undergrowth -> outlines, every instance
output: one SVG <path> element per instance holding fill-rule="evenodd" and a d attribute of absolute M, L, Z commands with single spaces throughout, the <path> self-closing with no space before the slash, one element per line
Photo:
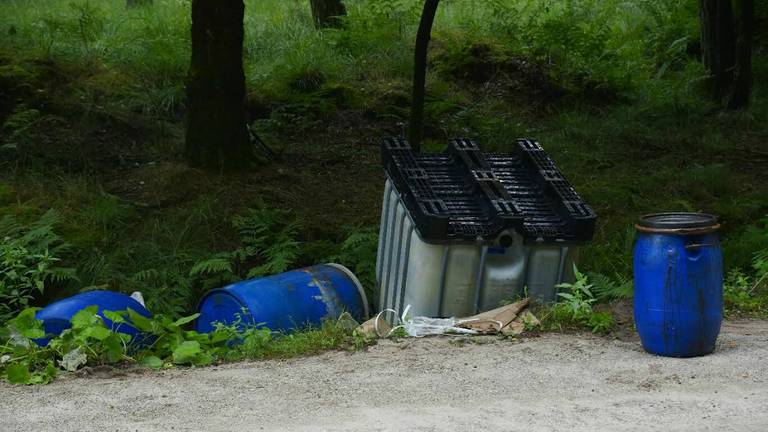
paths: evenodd
<path fill-rule="evenodd" d="M 320 328 L 310 328 L 293 334 L 279 334 L 260 327 L 244 328 L 236 324 L 230 326 L 218 325 L 211 333 L 203 334 L 183 328 L 199 316 L 197 314 L 175 320 L 162 315 L 146 318 L 131 310 L 119 312 L 104 311 L 102 315 L 110 321 L 110 328 L 97 312 L 97 306 L 92 306 L 79 311 L 71 320 L 71 327 L 46 343 L 41 341 L 46 335 L 41 321 L 35 319 L 35 309 L 26 309 L 0 329 L 0 374 L 12 384 L 44 384 L 50 382 L 62 371 L 74 372 L 87 366 L 135 364 L 156 369 L 172 367 L 176 365 L 201 366 L 228 361 L 251 359 L 286 358 L 312 354 L 333 349 L 359 349 L 373 342 L 355 334 L 352 327 L 344 322 L 344 316 L 337 321 L 326 321 Z M 140 332 L 138 336 L 133 337 L 118 330 L 128 322 Z"/>
<path fill-rule="evenodd" d="M 575 283 L 563 283 L 556 286 L 560 291 L 558 295 L 559 301 L 552 305 L 544 308 L 541 318 L 541 324 L 543 329 L 560 331 L 570 329 L 585 328 L 595 333 L 604 334 L 610 332 L 615 326 L 614 317 L 607 311 L 595 311 L 592 306 L 597 303 L 599 299 L 606 300 L 627 295 L 622 290 L 616 289 L 614 284 L 606 283 L 606 278 L 602 279 L 601 297 L 596 297 L 594 284 L 590 283 L 587 275 L 579 271 L 574 264 Z"/>
<path fill-rule="evenodd" d="M 725 313 L 732 316 L 740 316 L 768 318 L 768 247 L 753 253 L 750 271 L 746 271 L 742 269 L 733 269 L 726 275 L 724 286 Z M 763 228 L 761 235 L 768 240 L 768 226 Z"/>
<path fill-rule="evenodd" d="M 210 258 L 197 262 L 190 270 L 190 276 L 199 280 L 207 289 L 236 281 L 285 272 L 290 269 L 299 259 L 300 245 L 298 238 L 300 227 L 297 221 L 286 211 L 270 208 L 261 202 L 255 207 L 247 210 L 245 214 L 234 217 L 233 226 L 240 242 L 240 247 L 232 251 L 219 253 Z"/>
<path fill-rule="evenodd" d="M 32 305 L 35 298 L 43 295 L 47 287 L 59 285 L 76 280 L 75 269 L 67 266 L 62 261 L 70 246 L 53 229 L 59 222 L 59 216 L 54 210 L 50 210 L 36 220 L 25 226 L 12 215 L 6 215 L 0 219 L 0 292 L 0 324 L 14 317 L 20 311 Z"/>

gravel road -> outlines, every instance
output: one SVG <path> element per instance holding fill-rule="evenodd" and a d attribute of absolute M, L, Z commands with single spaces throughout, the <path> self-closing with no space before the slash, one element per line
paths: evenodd
<path fill-rule="evenodd" d="M 660 358 L 643 353 L 636 340 L 622 341 L 586 335 L 550 334 L 517 340 L 436 338 L 399 342 L 385 341 L 365 352 L 334 352 L 311 358 L 236 364 L 202 369 L 180 369 L 157 372 L 135 369 L 124 371 L 93 370 L 86 376 L 66 376 L 47 386 L 23 387 L 0 384 L 0 431 L 407 431 L 697 431 L 768 431 L 768 321 L 726 322 L 714 355 L 691 359 Z"/>

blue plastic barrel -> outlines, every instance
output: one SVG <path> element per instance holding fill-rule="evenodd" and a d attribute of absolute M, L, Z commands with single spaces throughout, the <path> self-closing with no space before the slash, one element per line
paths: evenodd
<path fill-rule="evenodd" d="M 325 319 L 337 318 L 344 312 L 348 312 L 359 322 L 368 316 L 367 299 L 360 283 L 351 271 L 341 265 L 333 264 L 324 264 L 259 279 L 245 281 L 210 291 L 199 303 L 198 311 L 200 315 L 196 322 L 196 330 L 202 333 L 211 331 L 216 323 L 231 325 L 239 324 L 241 328 L 261 325 L 272 330 L 286 332 L 311 325 L 318 326 Z"/>
<path fill-rule="evenodd" d="M 645 350 L 656 355 L 676 357 L 689 357 L 705 355 L 714 351 L 723 316 L 723 278 L 722 255 L 718 233 L 719 226 L 715 217 L 711 215 L 694 213 L 661 213 L 642 217 L 636 226 L 639 233 L 634 250 L 634 278 L 635 288 L 634 309 L 636 326 Z"/>
<path fill-rule="evenodd" d="M 50 340 L 49 335 L 57 336 L 67 329 L 71 327 L 70 319 L 80 311 L 90 306 L 97 306 L 99 314 L 108 328 L 114 331 L 135 336 L 140 332 L 128 323 L 121 323 L 115 324 L 103 315 L 103 311 L 124 311 L 130 309 L 150 319 L 151 313 L 136 300 L 125 294 L 107 291 L 89 291 L 53 303 L 37 312 L 36 319 L 43 321 L 43 326 L 46 333 L 46 338 L 35 340 L 38 345 L 45 346 Z"/>

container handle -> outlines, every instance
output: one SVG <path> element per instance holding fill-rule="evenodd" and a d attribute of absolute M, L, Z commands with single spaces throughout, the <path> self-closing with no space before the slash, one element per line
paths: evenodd
<path fill-rule="evenodd" d="M 708 247 L 717 247 L 720 245 L 716 243 L 691 243 L 691 244 L 684 245 L 685 249 L 696 249 Z"/>

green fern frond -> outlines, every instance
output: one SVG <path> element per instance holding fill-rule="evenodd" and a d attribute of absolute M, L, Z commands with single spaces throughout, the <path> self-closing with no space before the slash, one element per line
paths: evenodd
<path fill-rule="evenodd" d="M 55 267 L 47 270 L 48 278 L 51 282 L 59 284 L 61 283 L 73 281 L 78 281 L 76 269 L 72 268 L 60 267 Z"/>
<path fill-rule="evenodd" d="M 4 215 L 0 220 L 0 239 L 11 238 L 17 238 L 23 230 L 21 225 L 16 218 L 11 215 Z"/>
<path fill-rule="evenodd" d="M 192 268 L 188 274 L 193 277 L 227 274 L 233 274 L 233 268 L 230 256 L 227 254 L 221 254 L 209 259 L 197 262 Z"/>
<path fill-rule="evenodd" d="M 601 302 L 609 301 L 624 298 L 630 298 L 633 294 L 633 285 L 632 281 L 618 274 L 615 279 L 603 274 L 589 272 L 588 277 L 592 285 L 592 292 L 597 300 Z"/>

